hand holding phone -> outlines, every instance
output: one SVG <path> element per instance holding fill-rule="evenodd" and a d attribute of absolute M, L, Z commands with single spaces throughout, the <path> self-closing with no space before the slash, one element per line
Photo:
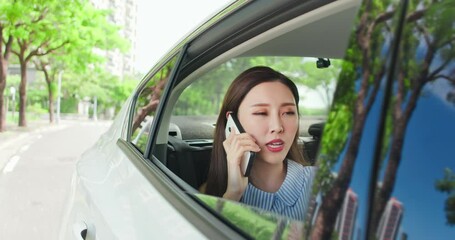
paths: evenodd
<path fill-rule="evenodd" d="M 226 139 L 235 128 L 235 134 L 245 133 L 245 132 L 235 114 L 231 113 L 229 113 L 225 130 Z M 241 164 L 241 169 L 243 176 L 247 177 L 250 173 L 256 153 L 251 151 L 248 151 L 244 153 L 243 158 Z"/>

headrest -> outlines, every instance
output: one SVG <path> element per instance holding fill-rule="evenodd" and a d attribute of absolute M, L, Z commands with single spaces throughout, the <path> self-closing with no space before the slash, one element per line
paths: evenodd
<path fill-rule="evenodd" d="M 321 137 L 322 133 L 325 123 L 326 122 L 318 122 L 320 123 L 315 123 L 310 125 L 308 131 L 309 134 L 314 138 L 319 139 Z"/>

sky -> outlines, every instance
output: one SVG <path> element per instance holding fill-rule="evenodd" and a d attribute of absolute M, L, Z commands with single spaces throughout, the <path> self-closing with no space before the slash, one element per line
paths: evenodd
<path fill-rule="evenodd" d="M 135 67 L 140 73 L 145 73 L 153 67 L 155 63 L 177 44 L 177 43 L 198 26 L 207 20 L 217 12 L 229 4 L 232 0 L 194 0 L 190 1 L 184 0 L 137 0 L 138 7 L 137 26 L 137 37 L 136 60 Z M 152 33 L 160 33 L 155 35 Z"/>

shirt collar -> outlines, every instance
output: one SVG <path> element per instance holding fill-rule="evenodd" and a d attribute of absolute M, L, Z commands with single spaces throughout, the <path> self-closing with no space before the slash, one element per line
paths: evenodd
<path fill-rule="evenodd" d="M 279 198 L 282 202 L 288 206 L 293 206 L 296 202 L 301 194 L 301 191 L 303 191 L 303 182 L 301 178 L 305 174 L 301 173 L 302 169 L 299 164 L 291 160 L 287 160 L 287 173 L 284 181 L 280 189 L 276 193 L 277 198 Z"/>

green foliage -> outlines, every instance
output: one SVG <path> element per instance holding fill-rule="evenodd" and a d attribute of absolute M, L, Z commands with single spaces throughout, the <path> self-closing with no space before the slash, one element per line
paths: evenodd
<path fill-rule="evenodd" d="M 131 93 L 137 84 L 137 81 L 131 77 L 126 77 L 122 79 L 119 77 L 102 70 L 97 70 L 90 73 L 83 74 L 69 73 L 63 75 L 62 86 L 63 97 L 65 101 L 72 98 L 76 98 L 81 100 L 87 98 L 93 103 L 94 96 L 97 100 L 98 112 L 102 112 L 112 107 L 116 110 L 118 110 Z"/>
<path fill-rule="evenodd" d="M 61 70 L 83 74 L 90 70 L 97 69 L 104 60 L 103 51 L 116 49 L 125 53 L 129 48 L 129 43 L 119 35 L 120 28 L 108 22 L 109 11 L 95 9 L 89 1 L 83 0 L 20 0 L 10 1 L 0 0 L 0 23 L 5 41 L 11 35 L 15 40 L 13 46 L 13 53 L 17 55 L 22 62 L 28 63 L 34 59 L 42 66 L 46 66 L 46 70 L 49 74 L 48 80 L 50 88 L 48 92 L 56 93 L 56 77 Z M 102 100 L 118 96 L 123 98 L 125 94 L 118 90 L 120 84 L 117 80 L 112 88 L 117 88 L 114 94 L 110 95 L 95 85 L 86 88 L 91 96 L 98 92 Z M 44 96 L 28 96 L 29 105 L 34 105 L 37 100 L 45 98 Z M 39 103 L 43 106 L 49 105 L 51 103 Z M 88 84 L 80 84 L 83 88 Z M 81 79 L 79 76 L 73 79 Z"/>
<path fill-rule="evenodd" d="M 48 110 L 44 108 L 43 108 L 41 104 L 37 102 L 34 103 L 28 106 L 28 110 L 27 112 L 28 116 L 33 115 L 36 117 L 34 118 L 39 118 L 43 115 L 47 113 Z"/>
<path fill-rule="evenodd" d="M 16 90 L 18 89 L 20 82 L 20 76 L 18 75 L 10 75 L 12 76 L 8 76 L 8 80 L 6 84 L 6 88 L 5 88 L 7 92 L 6 96 L 7 95 L 9 95 L 10 87 L 12 87 L 16 88 Z"/>
<path fill-rule="evenodd" d="M 239 59 L 241 60 L 228 62 L 206 74 L 199 80 L 186 89 L 179 98 L 179 100 L 174 109 L 173 115 L 216 115 L 218 112 L 222 102 L 224 94 L 232 81 L 242 70 L 238 69 L 245 65 L 244 59 Z M 227 81 L 212 81 L 212 79 L 224 79 Z"/>
<path fill-rule="evenodd" d="M 61 100 L 61 107 L 60 112 L 63 113 L 76 113 L 77 111 L 79 101 L 80 100 L 72 96 L 68 96 L 62 99 Z"/>
<path fill-rule="evenodd" d="M 305 86 L 311 89 L 322 93 L 327 105 L 326 109 L 308 109 L 302 108 L 300 113 L 306 115 L 325 115 L 330 104 L 331 98 L 331 91 L 334 87 L 336 78 L 339 73 L 341 64 L 341 60 L 332 60 L 332 67 L 325 69 L 320 69 L 316 68 L 316 60 L 305 60 L 300 57 L 252 57 L 248 58 L 243 58 L 233 59 L 223 64 L 201 77 L 198 81 L 187 87 L 180 97 L 173 111 L 174 115 L 217 115 L 225 93 L 227 89 L 236 76 L 248 68 L 261 65 L 269 66 L 283 73 L 288 76 L 298 85 Z"/>
<path fill-rule="evenodd" d="M 334 95 L 334 104 L 329 113 L 327 121 L 324 128 L 324 136 L 321 140 L 321 147 L 318 161 L 319 163 L 319 169 L 316 178 L 317 184 L 314 185 L 313 191 L 317 192 L 320 191 L 324 195 L 332 186 L 333 181 L 335 178 L 332 173 L 334 165 L 338 162 L 338 158 L 339 154 L 346 145 L 353 125 L 353 118 L 354 104 L 356 97 L 355 88 L 355 80 L 359 77 L 352 61 L 340 62 L 342 69 L 339 75 L 339 83 L 336 91 Z M 356 52 L 352 49 L 347 50 L 347 60 L 351 57 L 355 57 Z"/>
<path fill-rule="evenodd" d="M 294 221 L 294 222 L 287 220 L 277 218 L 275 215 L 265 211 L 257 211 L 253 208 L 248 207 L 245 205 L 207 195 L 198 194 L 197 197 L 206 204 L 214 209 L 229 220 L 232 223 L 249 234 L 255 239 L 287 239 L 291 237 L 293 233 L 298 235 L 298 232 L 292 232 L 297 230 L 293 230 L 291 225 L 296 224 L 300 225 L 304 223 Z M 284 230 L 281 236 L 274 236 L 280 223 L 284 224 Z"/>
<path fill-rule="evenodd" d="M 300 108 L 299 111 L 300 115 L 309 116 L 323 116 L 327 115 L 327 111 L 326 109 L 312 108 Z"/>
<path fill-rule="evenodd" d="M 446 200 L 445 204 L 445 208 L 447 224 L 451 226 L 455 226 L 455 173 L 449 168 L 445 168 L 444 171 L 444 177 L 441 179 L 436 181 L 435 184 L 435 188 L 439 191 L 448 195 L 448 197 Z"/>
<path fill-rule="evenodd" d="M 44 98 L 45 99 L 47 98 L 47 94 L 45 90 L 44 92 L 44 88 L 42 84 L 32 84 L 36 87 L 30 86 L 30 88 L 28 90 L 28 100 L 30 104 L 33 104 L 37 102 L 42 102 Z"/>

